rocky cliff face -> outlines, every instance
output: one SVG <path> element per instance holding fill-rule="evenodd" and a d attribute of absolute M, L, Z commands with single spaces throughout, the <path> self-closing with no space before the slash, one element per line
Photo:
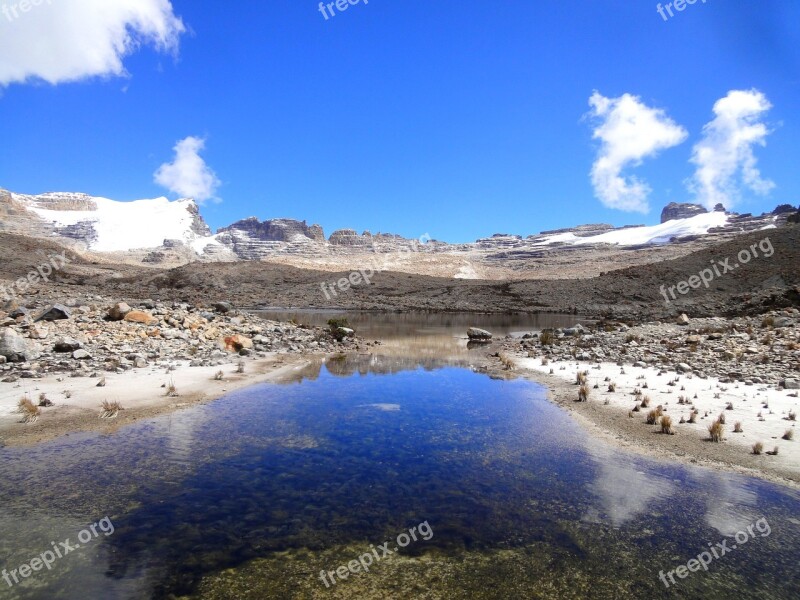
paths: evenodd
<path fill-rule="evenodd" d="M 671 202 L 662 210 L 661 217 L 661 222 L 662 224 L 668 221 L 689 218 L 696 216 L 700 214 L 704 214 L 708 212 L 706 208 L 698 204 L 686 203 L 681 203 Z"/>

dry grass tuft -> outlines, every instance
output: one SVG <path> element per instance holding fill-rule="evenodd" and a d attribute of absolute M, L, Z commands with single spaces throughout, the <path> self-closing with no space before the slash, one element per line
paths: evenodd
<path fill-rule="evenodd" d="M 236 373 L 241 374 L 245 373 L 245 362 L 241 361 L 237 363 L 237 368 Z"/>
<path fill-rule="evenodd" d="M 53 402 L 49 399 L 48 399 L 46 395 L 43 391 L 39 396 L 39 407 L 49 407 L 53 406 Z"/>
<path fill-rule="evenodd" d="M 222 381 L 224 378 L 224 374 L 222 370 L 218 370 L 220 371 L 217 371 L 214 377 L 214 380 L 217 381 Z"/>
<path fill-rule="evenodd" d="M 106 419 L 110 418 L 114 418 L 118 415 L 119 411 L 124 410 L 118 401 L 111 402 L 107 400 L 104 400 L 101 406 L 102 410 L 100 418 Z"/>
<path fill-rule="evenodd" d="M 692 424 L 696 423 L 698 412 L 699 411 L 692 411 L 690 414 L 688 421 L 691 425 Z"/>
<path fill-rule="evenodd" d="M 500 361 L 503 366 L 505 370 L 509 371 L 514 370 L 515 364 L 513 360 L 505 353 L 501 352 L 498 356 Z M 239 363 L 242 364 L 244 363 Z M 245 371 L 240 371 L 243 372 Z"/>
<path fill-rule="evenodd" d="M 761 455 L 763 451 L 763 443 L 759 442 L 756 442 L 752 447 L 752 453 L 755 455 Z"/>
<path fill-rule="evenodd" d="M 724 424 L 718 419 L 708 426 L 708 430 L 710 435 L 710 440 L 713 442 L 721 442 L 723 437 L 724 429 Z"/>
<path fill-rule="evenodd" d="M 719 424 L 725 425 L 726 423 L 726 421 L 724 413 L 721 413 L 718 418 L 718 421 L 721 423 Z"/>
<path fill-rule="evenodd" d="M 170 380 L 169 384 L 167 385 L 166 386 L 166 391 L 165 396 L 170 397 L 178 397 L 179 395 L 175 384 L 173 380 Z"/>
<path fill-rule="evenodd" d="M 96 387 L 105 387 L 106 385 L 106 377 L 104 376 L 102 376 L 96 385 Z"/>
<path fill-rule="evenodd" d="M 734 425 L 734 433 L 743 433 L 742 424 L 740 421 L 736 421 Z"/>
<path fill-rule="evenodd" d="M 26 395 L 19 400 L 17 411 L 23 415 L 22 422 L 28 424 L 33 423 L 37 420 L 41 413 L 40 408 L 33 403 Z"/>
<path fill-rule="evenodd" d="M 787 429 L 782 437 L 782 439 L 789 441 L 793 440 L 793 434 L 794 430 L 792 429 Z"/>
<path fill-rule="evenodd" d="M 663 410 L 660 406 L 655 409 L 651 410 L 646 417 L 646 423 L 650 425 L 656 424 L 658 420 L 663 414 Z"/>
<path fill-rule="evenodd" d="M 796 413 L 795 413 L 791 411 L 788 413 L 788 417 L 787 417 L 789 421 L 795 421 L 796 419 Z"/>
<path fill-rule="evenodd" d="M 608 384 L 608 392 L 612 393 L 616 392 L 616 384 L 613 382 Z"/>
<path fill-rule="evenodd" d="M 671 417 L 667 415 L 663 415 L 660 420 L 661 428 L 661 433 L 671 435 L 673 434 L 672 427 L 672 421 Z"/>
<path fill-rule="evenodd" d="M 580 387 L 578 395 L 578 402 L 587 402 L 589 398 L 590 393 L 590 389 L 588 385 L 584 383 Z"/>
<path fill-rule="evenodd" d="M 644 408 L 648 408 L 650 404 L 650 400 L 649 396 L 644 396 L 641 403 L 641 407 Z"/>
<path fill-rule="evenodd" d="M 555 340 L 554 334 L 553 334 L 552 330 L 544 330 L 540 333 L 539 340 L 542 345 L 552 345 Z"/>

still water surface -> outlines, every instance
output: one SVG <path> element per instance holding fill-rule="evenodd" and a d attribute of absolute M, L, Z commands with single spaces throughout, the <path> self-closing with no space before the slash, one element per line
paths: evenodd
<path fill-rule="evenodd" d="M 115 527 L 112 535 L 103 534 L 12 588 L 0 580 L 0 598 L 130 599 L 137 598 L 663 598 L 800 598 L 800 498 L 796 492 L 751 478 L 648 460 L 592 439 L 533 382 L 495 380 L 465 368 L 431 364 L 425 368 L 387 358 L 364 361 L 352 357 L 304 371 L 295 383 L 259 385 L 211 403 L 126 427 L 111 435 L 77 434 L 31 448 L 0 449 L 0 558 L 3 568 L 13 569 L 69 537 L 74 544 L 78 531 L 108 515 Z M 424 521 L 433 532 L 363 573 L 326 588 L 319 571 L 332 571 Z M 770 535 L 760 534 L 668 590 L 659 579 L 659 571 L 672 569 L 760 519 L 767 519 Z"/>

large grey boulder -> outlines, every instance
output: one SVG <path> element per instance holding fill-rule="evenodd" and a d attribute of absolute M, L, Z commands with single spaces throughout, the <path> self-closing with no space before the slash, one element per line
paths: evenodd
<path fill-rule="evenodd" d="M 468 338 L 473 341 L 487 341 L 492 340 L 493 334 L 483 329 L 472 327 L 470 327 L 467 332 Z"/>
<path fill-rule="evenodd" d="M 14 330 L 9 328 L 5 328 L 0 331 L 0 356 L 4 356 L 8 362 L 27 362 L 33 360 L 38 357 L 40 353 L 38 345 L 30 340 L 25 338 Z"/>

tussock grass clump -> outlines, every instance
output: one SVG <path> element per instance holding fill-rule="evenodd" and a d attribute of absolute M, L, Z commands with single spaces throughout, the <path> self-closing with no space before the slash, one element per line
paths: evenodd
<path fill-rule="evenodd" d="M 502 352 L 498 356 L 500 361 L 503 366 L 505 370 L 509 371 L 514 370 L 515 365 L 513 361 L 506 353 Z M 242 364 L 244 363 L 239 363 Z"/>
<path fill-rule="evenodd" d="M 584 371 L 585 372 L 578 372 L 576 375 L 576 384 L 579 385 L 583 385 L 587 383 L 588 372 Z"/>
<path fill-rule="evenodd" d="M 578 402 L 587 402 L 589 398 L 590 393 L 590 389 L 588 385 L 584 383 L 580 387 L 578 395 Z"/>
<path fill-rule="evenodd" d="M 66 399 L 70 399 L 72 396 L 72 392 L 69 390 L 65 390 L 64 389 L 63 394 Z"/>
<path fill-rule="evenodd" d="M 732 402 L 728 402 L 726 405 L 726 410 L 733 410 L 733 406 Z"/>
<path fill-rule="evenodd" d="M 616 385 L 614 382 L 610 382 L 608 386 L 608 392 L 612 393 L 616 392 Z"/>
<path fill-rule="evenodd" d="M 552 330 L 543 330 L 539 336 L 539 340 L 542 345 L 551 345 L 555 342 L 555 337 Z"/>
<path fill-rule="evenodd" d="M 640 412 L 640 406 L 637 402 L 637 404 L 635 404 L 631 412 Z"/>
<path fill-rule="evenodd" d="M 28 424 L 33 423 L 37 420 L 41 413 L 40 408 L 33 403 L 26 395 L 19 400 L 17 411 L 22 414 L 22 422 Z"/>
<path fill-rule="evenodd" d="M 740 421 L 736 421 L 734 425 L 734 433 L 743 433 L 742 424 Z"/>
<path fill-rule="evenodd" d="M 106 385 L 106 377 L 104 376 L 102 376 L 96 385 L 96 387 L 105 387 Z"/>
<path fill-rule="evenodd" d="M 755 455 L 761 455 L 763 451 L 763 443 L 760 442 L 756 442 L 752 447 L 752 453 Z"/>
<path fill-rule="evenodd" d="M 171 381 L 166 385 L 166 391 L 165 396 L 170 397 L 178 397 L 178 392 L 175 384 L 173 380 L 169 380 Z"/>
<path fill-rule="evenodd" d="M 663 410 L 660 406 L 655 409 L 650 410 L 646 417 L 646 423 L 649 425 L 655 425 L 660 417 L 663 415 Z"/>
<path fill-rule="evenodd" d="M 691 425 L 692 424 L 696 423 L 698 412 L 699 411 L 693 411 L 692 413 L 691 411 L 688 421 Z"/>
<path fill-rule="evenodd" d="M 123 409 L 118 401 L 112 401 L 104 400 L 101 405 L 102 410 L 100 416 L 101 419 L 115 418 L 118 414 Z"/>
<path fill-rule="evenodd" d="M 791 410 L 788 414 L 787 419 L 790 421 L 796 421 L 796 413 L 795 413 L 792 411 Z"/>
<path fill-rule="evenodd" d="M 726 421 L 724 413 L 720 413 L 720 414 L 717 420 L 721 423 L 719 424 L 725 425 L 726 423 Z"/>
<path fill-rule="evenodd" d="M 53 406 L 53 402 L 48 398 L 47 397 L 46 393 L 42 392 L 39 396 L 39 402 L 38 406 L 41 407 L 49 407 Z"/>
<path fill-rule="evenodd" d="M 237 366 L 236 373 L 241 374 L 245 373 L 245 363 L 242 361 L 238 361 Z"/>
<path fill-rule="evenodd" d="M 708 426 L 709 435 L 712 442 L 721 442 L 723 437 L 724 429 L 724 424 L 718 419 Z"/>
<path fill-rule="evenodd" d="M 541 362 L 541 366 L 548 366 L 549 364 L 549 359 L 546 357 L 542 357 Z"/>
<path fill-rule="evenodd" d="M 648 408 L 650 404 L 650 400 L 649 396 L 645 396 L 642 398 L 641 407 L 644 408 Z"/>
<path fill-rule="evenodd" d="M 792 429 L 787 429 L 782 437 L 782 439 L 789 441 L 793 440 L 794 430 Z"/>
<path fill-rule="evenodd" d="M 663 415 L 660 420 L 661 430 L 661 434 L 673 435 L 672 427 L 673 423 L 671 417 L 667 415 Z"/>
<path fill-rule="evenodd" d="M 772 451 L 766 451 L 766 454 L 775 456 L 779 455 L 778 454 L 779 449 L 776 445 Z"/>
<path fill-rule="evenodd" d="M 224 374 L 222 370 L 220 370 L 215 373 L 214 378 L 215 381 L 222 381 L 224 378 Z"/>

